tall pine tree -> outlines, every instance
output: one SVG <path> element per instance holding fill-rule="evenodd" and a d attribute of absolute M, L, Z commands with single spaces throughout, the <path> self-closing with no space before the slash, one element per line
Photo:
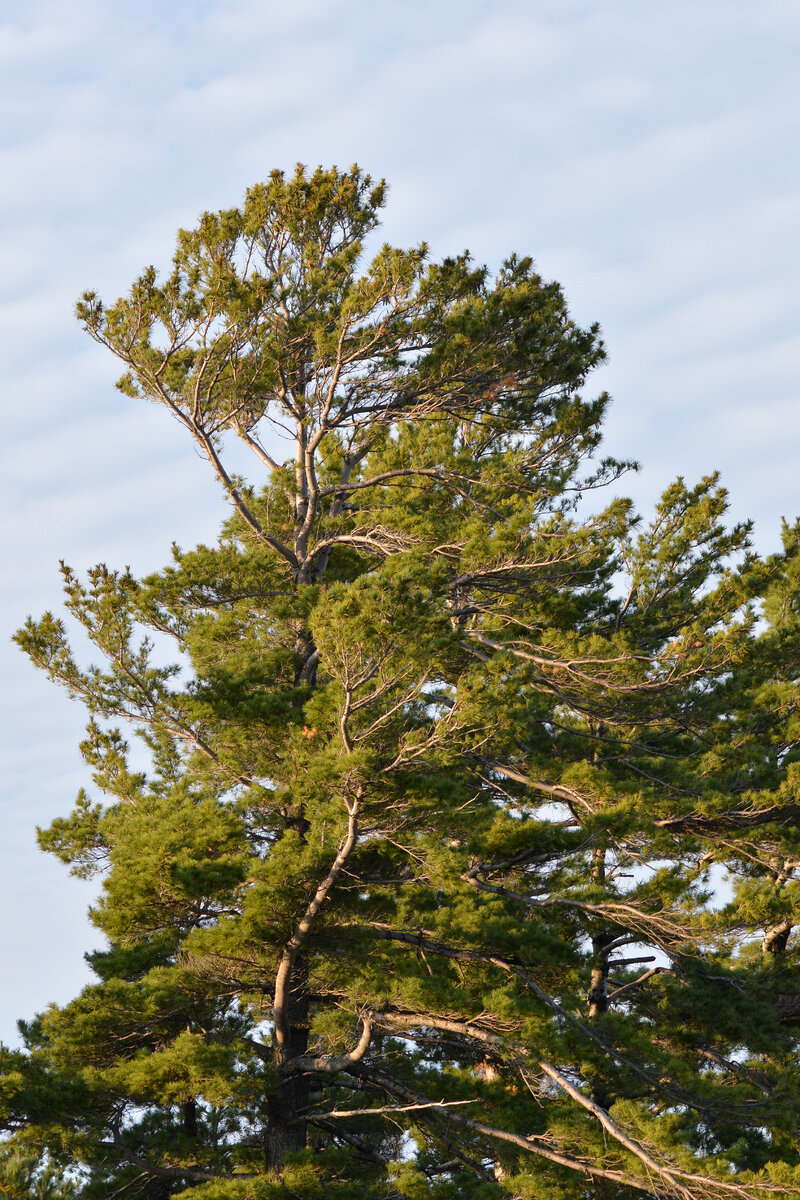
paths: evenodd
<path fill-rule="evenodd" d="M 110 308 L 88 293 L 78 309 L 88 333 L 123 361 L 122 392 L 164 405 L 203 453 L 234 509 L 216 545 L 176 552 L 168 568 L 141 581 L 101 564 L 83 580 L 64 567 L 66 607 L 97 648 L 96 666 L 74 656 L 64 621 L 48 613 L 19 632 L 21 647 L 90 712 L 84 751 L 100 800 L 82 792 L 72 813 L 40 834 L 43 847 L 104 884 L 92 917 L 106 940 L 90 960 L 99 982 L 24 1026 L 27 1051 L 6 1055 L 0 1104 L 6 1130 L 53 1166 L 77 1166 L 80 1196 L 252 1200 L 325 1197 L 712 1198 L 798 1193 L 797 973 L 790 940 L 797 819 L 793 797 L 794 719 L 792 557 L 763 566 L 747 555 L 747 528 L 725 528 L 726 497 L 716 478 L 668 487 L 650 523 L 639 524 L 628 501 L 590 505 L 592 491 L 616 479 L 626 465 L 597 457 L 606 398 L 583 399 L 585 377 L 604 357 L 598 330 L 574 325 L 557 284 L 542 282 L 528 259 L 509 259 L 494 279 L 464 256 L 431 264 L 426 249 L 383 249 L 361 265 L 385 192 L 359 171 L 298 170 L 250 190 L 241 209 L 206 215 L 179 239 L 172 272 L 162 283 L 151 268 Z M 235 436 L 254 455 L 251 480 L 229 470 L 226 450 Z M 753 602 L 768 584 L 772 625 L 761 633 Z M 721 866 L 735 879 L 735 901 L 715 896 Z M 144 740 L 148 765 L 130 757 L 126 728 Z M 152 648 L 171 640 L 175 667 Z"/>

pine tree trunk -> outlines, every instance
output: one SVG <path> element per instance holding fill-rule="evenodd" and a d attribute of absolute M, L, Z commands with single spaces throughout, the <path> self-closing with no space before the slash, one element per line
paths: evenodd
<path fill-rule="evenodd" d="M 609 945 L 613 942 L 613 936 L 606 928 L 596 932 L 592 938 L 593 957 L 588 998 L 590 1018 L 596 1018 L 606 1012 L 608 1008 Z M 591 1080 L 591 1099 L 600 1107 L 607 1111 L 611 1106 L 612 1100 L 607 1081 L 603 1075 L 597 1074 Z M 594 883 L 602 885 L 606 884 L 606 851 L 597 847 L 593 852 L 592 877 Z"/>
<path fill-rule="evenodd" d="M 308 968 L 306 960 L 298 956 L 291 967 L 286 1018 L 288 1038 L 282 1046 L 276 1043 L 274 1061 L 280 1076 L 278 1088 L 268 1099 L 268 1124 L 265 1134 L 265 1159 L 267 1168 L 277 1171 L 282 1169 L 287 1155 L 303 1150 L 307 1143 L 307 1124 L 297 1116 L 309 1106 L 310 1078 L 295 1072 L 291 1066 L 292 1060 L 306 1053 L 309 1039 L 308 1022 L 309 1011 Z M 316 649 L 310 632 L 303 621 L 294 627 L 296 656 L 295 685 L 306 684 L 313 687 L 316 680 Z M 295 830 L 303 842 L 309 827 L 303 804 L 299 802 L 284 811 L 287 827 Z M 310 580 L 302 567 L 296 577 L 296 583 L 308 585 Z M 302 503 L 301 494 L 296 501 Z"/>
<path fill-rule="evenodd" d="M 608 945 L 613 939 L 606 929 L 600 929 L 592 936 L 593 958 L 588 996 L 589 1008 L 589 1016 L 593 1018 L 605 1012 L 608 1004 Z M 606 884 L 606 855 L 604 849 L 596 848 L 592 855 L 592 881 L 601 886 Z"/>
<path fill-rule="evenodd" d="M 197 1106 L 194 1099 L 188 1101 L 182 1106 L 183 1118 L 183 1129 L 184 1133 L 187 1137 L 196 1138 L 198 1134 L 197 1117 Z"/>
<path fill-rule="evenodd" d="M 282 1169 L 287 1154 L 304 1150 L 307 1142 L 307 1125 L 298 1115 L 309 1106 L 310 1077 L 294 1072 L 290 1065 L 295 1058 L 307 1053 L 309 1038 L 308 1026 L 309 1006 L 307 963 L 299 959 L 294 965 L 287 1013 L 289 1032 L 288 1043 L 281 1049 L 276 1047 L 275 1064 L 280 1074 L 279 1086 L 268 1102 L 269 1121 L 266 1136 L 265 1154 L 267 1168 L 275 1170 Z"/>

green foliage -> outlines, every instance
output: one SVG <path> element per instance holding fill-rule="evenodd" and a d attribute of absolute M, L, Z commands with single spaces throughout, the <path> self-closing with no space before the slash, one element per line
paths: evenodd
<path fill-rule="evenodd" d="M 49 1162 L 40 1160 L 35 1154 L 16 1149 L 5 1155 L 0 1163 L 0 1196 L 14 1197 L 14 1200 L 74 1200 L 79 1194 L 77 1184 Z"/>
<path fill-rule="evenodd" d="M 202 451 L 233 507 L 216 545 L 175 551 L 168 567 L 142 580 L 98 565 L 83 581 L 64 566 L 67 620 L 48 614 L 16 635 L 24 651 L 90 713 L 83 753 L 96 788 L 39 838 L 77 873 L 103 876 L 93 919 L 105 942 L 89 959 L 99 981 L 24 1027 L 27 1050 L 4 1058 L 2 1128 L 37 1163 L 78 1165 L 83 1200 L 119 1195 L 217 1200 L 338 1196 L 379 1200 L 680 1196 L 685 1199 L 796 1193 L 800 1104 L 797 843 L 797 528 L 787 529 L 785 553 L 763 564 L 748 553 L 747 526 L 725 526 L 727 498 L 716 477 L 669 486 L 648 523 L 617 497 L 588 516 L 590 491 L 618 479 L 626 465 L 598 456 L 607 397 L 585 400 L 580 391 L 604 353 L 597 329 L 575 326 L 558 285 L 541 280 L 529 259 L 511 257 L 494 279 L 465 256 L 433 264 L 424 246 L 363 256 L 385 192 L 358 171 L 298 171 L 250 189 L 242 209 L 207 215 L 180 236 L 171 274 L 161 281 L 152 267 L 111 307 L 89 293 L 77 308 L 87 331 L 123 362 L 122 392 L 164 405 Z M 226 468 L 226 444 L 234 435 L 253 453 L 258 475 L 247 481 Z M 67 621 L 77 622 L 96 654 L 89 666 L 72 649 Z M 273 458 L 275 430 L 292 433 L 288 462 Z M 147 758 L 132 753 L 121 726 L 138 734 Z M 725 870 L 733 899 L 716 898 Z"/>

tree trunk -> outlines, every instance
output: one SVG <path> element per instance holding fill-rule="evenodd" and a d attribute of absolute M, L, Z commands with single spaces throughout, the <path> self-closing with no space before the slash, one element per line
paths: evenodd
<path fill-rule="evenodd" d="M 613 935 L 606 929 L 600 929 L 592 937 L 593 958 L 588 996 L 589 1018 L 597 1018 L 608 1010 L 609 945 L 614 941 Z M 607 1081 L 603 1075 L 597 1074 L 591 1080 L 591 1100 L 607 1112 L 613 1102 Z M 597 884 L 606 885 L 606 849 L 597 848 L 593 852 L 592 874 L 593 882 Z"/>
<path fill-rule="evenodd" d="M 198 1134 L 196 1101 L 192 1099 L 188 1101 L 182 1106 L 183 1116 L 183 1129 L 184 1133 L 187 1137 L 196 1138 Z"/>
<path fill-rule="evenodd" d="M 304 1150 L 307 1142 L 307 1125 L 298 1115 L 309 1105 L 310 1077 L 294 1071 L 291 1061 L 307 1052 L 309 1039 L 308 1023 L 309 1007 L 307 963 L 299 958 L 293 968 L 287 1015 L 289 1029 L 288 1043 L 281 1049 L 276 1047 L 275 1064 L 280 1074 L 278 1089 L 268 1100 L 269 1121 L 266 1133 L 265 1157 L 267 1168 L 281 1170 L 287 1154 Z"/>
<path fill-rule="evenodd" d="M 592 936 L 593 958 L 588 997 L 590 1017 L 595 1017 L 607 1010 L 608 1000 L 608 946 L 613 938 L 606 929 L 600 929 Z M 606 855 L 604 849 L 596 848 L 592 854 L 592 879 L 595 884 L 606 885 Z"/>

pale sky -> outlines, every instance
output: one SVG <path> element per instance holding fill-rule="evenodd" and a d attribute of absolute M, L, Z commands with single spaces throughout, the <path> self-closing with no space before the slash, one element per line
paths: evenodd
<path fill-rule="evenodd" d="M 84 914 L 93 890 L 36 849 L 34 827 L 69 811 L 78 787 L 91 782 L 77 750 L 85 715 L 35 672 L 8 639 L 26 615 L 59 605 L 58 559 L 82 568 L 99 561 L 145 573 L 165 563 L 170 542 L 212 541 L 225 509 L 207 470 L 164 412 L 115 393 L 116 363 L 81 333 L 71 314 L 75 298 L 88 286 L 113 300 L 148 263 L 167 268 L 178 225 L 192 225 L 202 210 L 232 206 L 275 166 L 357 163 L 391 183 L 383 234 L 397 244 L 427 240 L 435 257 L 469 248 L 476 259 L 496 266 L 508 252 L 532 253 L 542 274 L 560 280 L 577 320 L 602 324 L 611 360 L 594 381 L 616 398 L 607 430 L 607 452 L 640 459 L 643 471 L 626 486 L 645 508 L 677 473 L 691 480 L 718 467 L 732 494 L 735 517 L 753 517 L 758 548 L 776 547 L 780 517 L 798 514 L 800 309 L 800 4 L 792 0 L 395 0 L 293 0 L 158 0 L 28 0 L 0 16 L 0 393 L 3 403 L 1 665 L 2 852 L 0 1040 L 14 1040 L 16 1019 L 73 996 L 90 976 L 81 955 L 99 943 Z"/>

